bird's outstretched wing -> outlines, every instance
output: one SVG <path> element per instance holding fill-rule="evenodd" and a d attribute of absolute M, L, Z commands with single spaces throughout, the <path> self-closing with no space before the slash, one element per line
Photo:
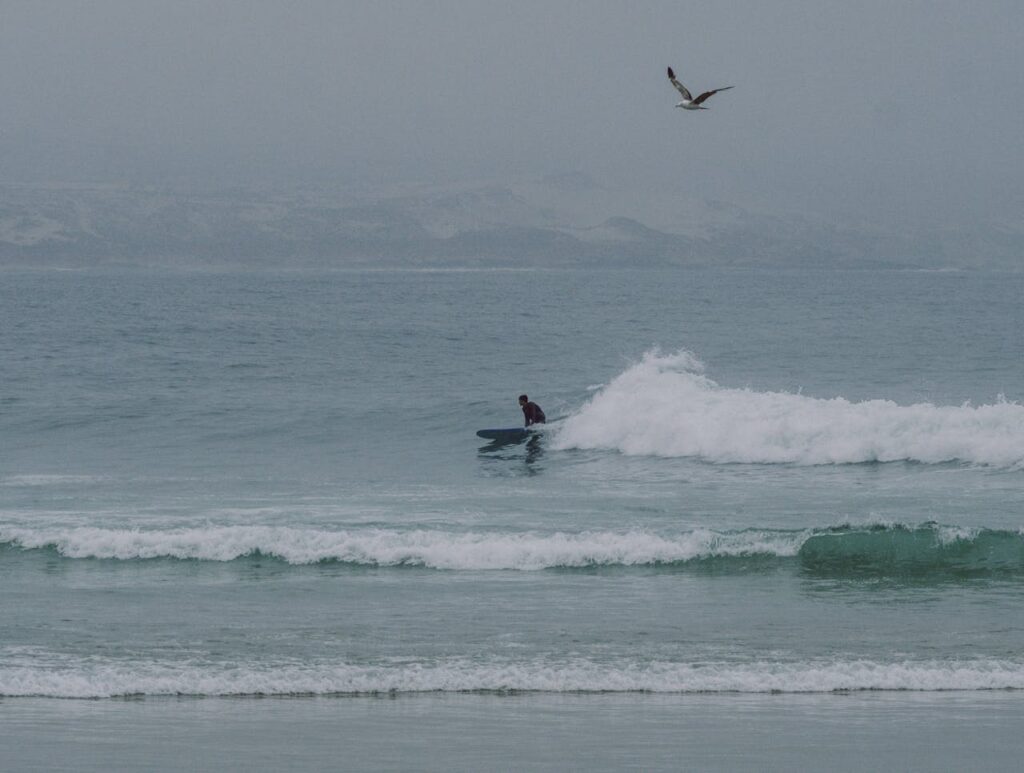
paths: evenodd
<path fill-rule="evenodd" d="M 711 96 L 721 91 L 727 90 L 733 88 L 732 86 L 728 86 L 705 92 L 701 94 L 695 99 L 693 101 L 694 105 L 699 105 Z"/>
<path fill-rule="evenodd" d="M 667 71 L 668 77 L 673 85 L 681 94 L 685 100 L 690 101 L 693 99 L 691 94 L 686 87 L 677 80 L 672 68 L 668 66 Z"/>

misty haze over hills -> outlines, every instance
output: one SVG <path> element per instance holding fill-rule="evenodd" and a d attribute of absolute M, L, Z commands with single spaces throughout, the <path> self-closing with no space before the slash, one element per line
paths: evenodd
<path fill-rule="evenodd" d="M 590 4 L 529 0 L 498 2 L 367 3 L 306 0 L 301 3 L 94 0 L 88 3 L 5 3 L 0 28 L 0 265 L 82 266 L 112 263 L 198 265 L 715 265 L 1024 268 L 1024 161 L 1020 133 L 1024 88 L 1024 4 L 1007 0 L 972 3 L 803 2 L 682 4 L 668 0 Z M 666 76 L 668 65 L 689 88 L 734 87 L 697 114 L 674 109 L 679 95 Z"/>
<path fill-rule="evenodd" d="M 679 194 L 650 193 L 626 194 L 606 189 L 583 173 L 573 172 L 532 181 L 503 184 L 398 185 L 347 190 L 338 186 L 261 189 L 254 187 L 197 192 L 124 185 L 90 186 L 0 186 L 0 265 L 74 267 L 120 264 L 182 266 L 555 266 L 560 267 L 698 265 L 816 267 L 889 267 L 1021 269 L 1024 252 L 1024 223 L 997 222 L 902 228 L 862 222 L 843 222 L 809 213 L 768 212 Z"/>

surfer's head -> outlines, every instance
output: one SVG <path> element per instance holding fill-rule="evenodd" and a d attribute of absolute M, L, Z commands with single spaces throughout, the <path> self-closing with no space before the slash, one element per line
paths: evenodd
<path fill-rule="evenodd" d="M 528 396 L 525 394 L 523 394 L 519 396 L 518 401 L 520 405 L 525 405 L 528 401 Z"/>

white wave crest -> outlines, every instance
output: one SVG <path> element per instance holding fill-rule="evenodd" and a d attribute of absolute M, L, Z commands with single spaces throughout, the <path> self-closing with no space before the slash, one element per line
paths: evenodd
<path fill-rule="evenodd" d="M 794 556 L 808 535 L 800 532 L 751 531 L 724 533 L 701 529 L 672 536 L 663 536 L 645 531 L 561 533 L 453 532 L 449 531 L 368 529 L 334 531 L 286 527 L 227 526 L 149 531 L 82 527 L 43 529 L 0 527 L 0 542 L 26 549 L 53 548 L 68 558 L 135 559 L 171 558 L 228 561 L 257 553 L 278 558 L 293 564 L 306 564 L 329 560 L 376 566 L 416 566 L 454 570 L 538 570 L 548 568 L 669 563 L 719 556 L 769 555 Z"/>
<path fill-rule="evenodd" d="M 837 661 L 721 663 L 637 662 L 599 662 L 583 659 L 565 661 L 487 662 L 456 658 L 438 662 L 399 662 L 369 665 L 272 663 L 254 664 L 119 662 L 114 660 L 61 658 L 63 662 L 34 664 L 17 657 L 13 663 L 0 666 L 0 697 L 98 698 L 131 695 L 183 695 L 206 696 L 251 695 L 345 695 L 386 693 L 530 691 L 559 693 L 594 692 L 700 693 L 717 692 L 754 693 L 817 693 L 870 690 L 928 691 L 1024 689 L 1024 663 L 1006 660 L 907 661 L 888 663 L 864 660 Z"/>
<path fill-rule="evenodd" d="M 887 400 L 851 402 L 843 398 L 819 399 L 796 394 L 724 388 L 702 374 L 703 366 L 688 352 L 666 355 L 653 350 L 610 382 L 574 415 L 565 420 L 554 438 L 553 448 L 611 449 L 630 455 L 698 458 L 717 463 L 786 463 L 810 465 L 910 460 L 929 464 L 954 461 L 1010 468 L 1024 468 L 1024 405 L 1002 400 L 990 405 L 938 406 L 926 403 L 903 406 Z"/>

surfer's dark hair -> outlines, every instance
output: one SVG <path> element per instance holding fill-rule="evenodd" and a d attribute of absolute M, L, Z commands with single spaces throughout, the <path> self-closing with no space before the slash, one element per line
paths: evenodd
<path fill-rule="evenodd" d="M 528 397 L 526 394 L 522 394 L 518 397 L 519 402 L 528 402 Z"/>

